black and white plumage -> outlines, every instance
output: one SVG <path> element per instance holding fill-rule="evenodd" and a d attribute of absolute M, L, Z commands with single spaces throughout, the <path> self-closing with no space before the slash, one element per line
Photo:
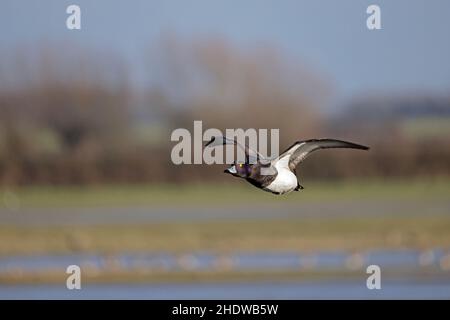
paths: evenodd
<path fill-rule="evenodd" d="M 347 148 L 365 150 L 369 150 L 369 147 L 345 141 L 333 139 L 315 139 L 300 141 L 296 142 L 275 159 L 267 159 L 257 152 L 247 146 L 243 146 L 235 140 L 224 137 L 213 137 L 206 145 L 206 147 L 213 147 L 228 144 L 233 144 L 240 148 L 245 152 L 246 160 L 244 163 L 235 163 L 230 167 L 224 171 L 237 177 L 243 178 L 255 186 L 269 192 L 276 194 L 284 194 L 299 190 L 304 188 L 299 184 L 296 174 L 296 167 L 308 157 L 313 152 L 317 150 L 331 148 Z"/>

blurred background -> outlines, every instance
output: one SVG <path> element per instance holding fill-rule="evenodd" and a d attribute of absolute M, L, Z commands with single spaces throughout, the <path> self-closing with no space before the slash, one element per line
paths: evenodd
<path fill-rule="evenodd" d="M 333 298 L 450 298 L 450 51 L 449 1 L 380 1 L 382 30 L 369 31 L 366 26 L 368 1 L 203 1 L 76 1 L 81 9 L 81 30 L 66 29 L 68 1 L 0 1 L 0 11 L 0 298 Z M 280 151 L 298 139 L 327 137 L 347 140 L 371 146 L 370 152 L 327 150 L 314 154 L 296 170 L 305 189 L 279 198 L 222 173 L 225 165 L 173 165 L 170 158 L 172 129 L 192 129 L 194 120 L 203 120 L 203 128 L 280 128 Z M 82 290 L 66 290 L 66 266 L 78 264 L 82 271 Z M 382 290 L 367 290 L 367 265 L 380 265 L 382 273 Z"/>

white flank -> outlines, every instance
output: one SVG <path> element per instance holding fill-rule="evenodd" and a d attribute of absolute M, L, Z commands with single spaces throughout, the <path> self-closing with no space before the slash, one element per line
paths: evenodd
<path fill-rule="evenodd" d="M 288 165 L 290 155 L 285 156 L 275 163 L 275 167 L 278 172 L 278 174 L 275 179 L 271 184 L 265 188 L 271 191 L 281 194 L 288 193 L 292 191 L 296 188 L 298 183 L 296 175 L 291 171 L 289 169 Z"/>

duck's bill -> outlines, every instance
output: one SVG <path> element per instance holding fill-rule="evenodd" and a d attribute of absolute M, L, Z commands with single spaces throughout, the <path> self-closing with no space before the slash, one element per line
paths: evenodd
<path fill-rule="evenodd" d="M 237 172 L 235 167 L 234 165 L 224 170 L 224 173 L 236 174 Z"/>

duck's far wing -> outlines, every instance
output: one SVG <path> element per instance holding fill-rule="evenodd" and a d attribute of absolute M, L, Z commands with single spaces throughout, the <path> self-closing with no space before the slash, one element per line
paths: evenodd
<path fill-rule="evenodd" d="M 235 145 L 240 148 L 245 152 L 246 160 L 247 163 L 256 163 L 258 160 L 265 159 L 260 153 L 245 145 L 245 147 L 241 144 L 235 139 L 231 139 L 224 136 L 214 136 L 216 137 L 212 137 L 210 141 L 205 144 L 205 147 L 214 147 L 229 144 Z"/>
<path fill-rule="evenodd" d="M 288 160 L 287 163 L 290 170 L 292 171 L 313 152 L 320 149 L 335 148 L 348 148 L 364 150 L 368 150 L 370 148 L 365 146 L 350 142 L 340 140 L 330 139 L 311 139 L 313 140 L 297 141 L 292 145 L 274 161 L 281 160 Z"/>

